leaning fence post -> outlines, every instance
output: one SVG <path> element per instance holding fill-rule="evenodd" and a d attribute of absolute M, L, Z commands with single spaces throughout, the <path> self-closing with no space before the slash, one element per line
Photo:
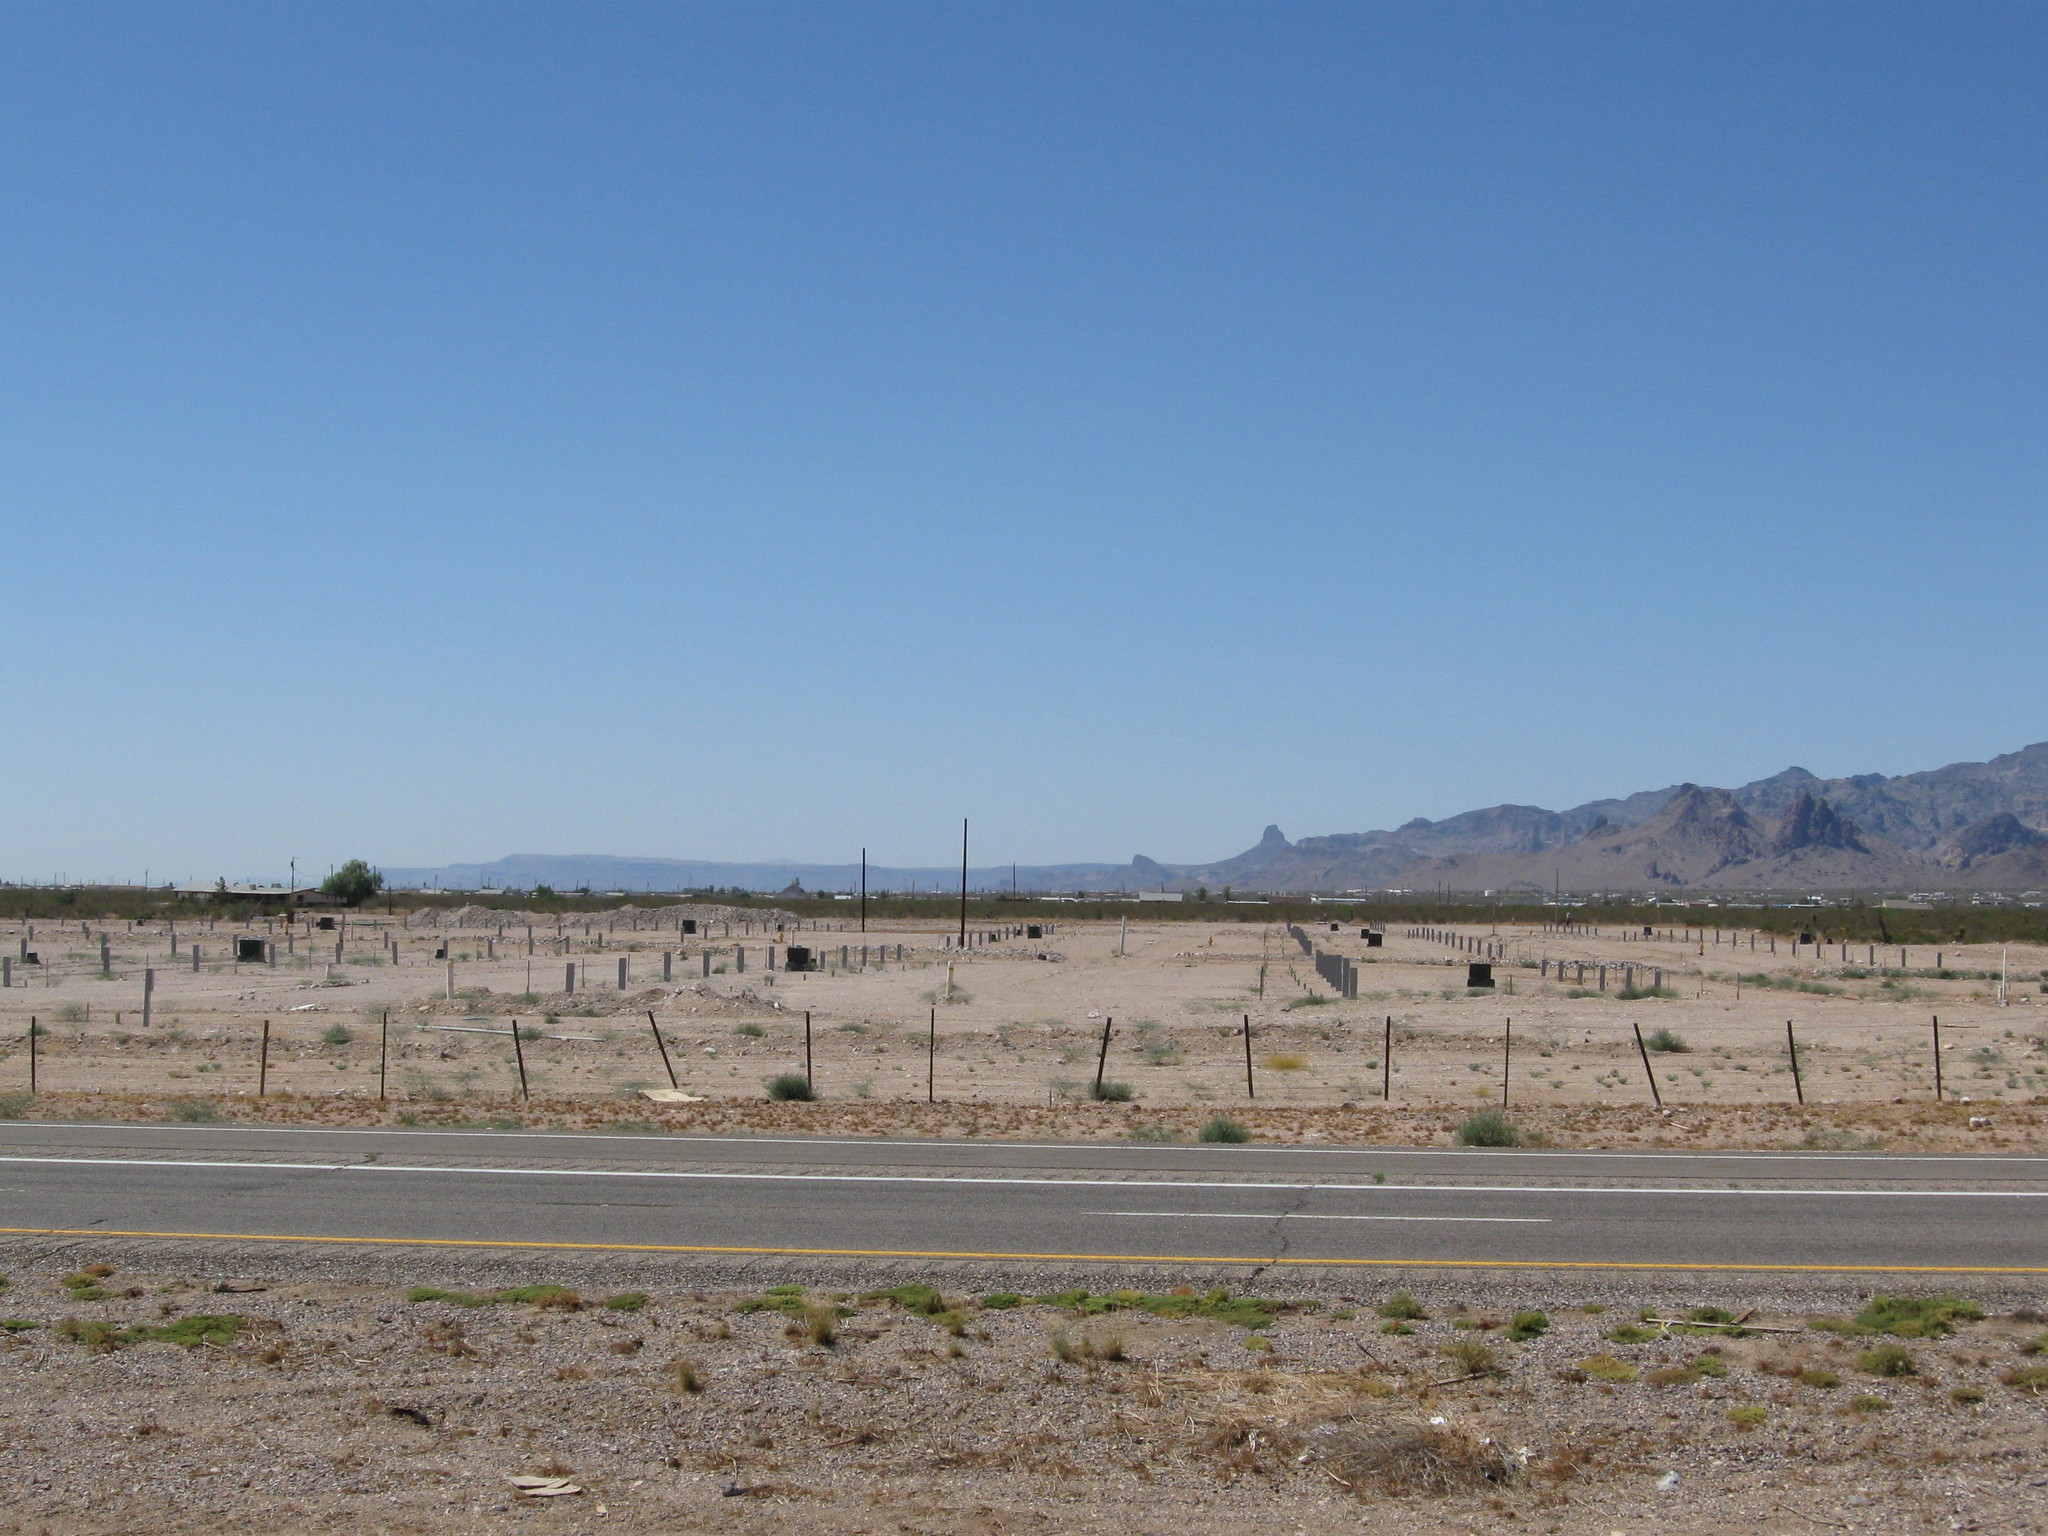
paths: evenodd
<path fill-rule="evenodd" d="M 1252 1059 L 1252 1032 L 1248 1013 L 1243 1018 L 1244 1062 L 1248 1099 L 1255 1098 Z"/>
<path fill-rule="evenodd" d="M 1098 1057 L 1098 1068 L 1094 1082 L 1094 1097 L 1100 1098 L 1106 1067 L 1106 1058 L 1108 1046 L 1110 1042 L 1113 1018 L 1105 1018 L 1104 1027 Z"/>
<path fill-rule="evenodd" d="M 1646 1074 L 1656 1105 L 1661 1109 L 1661 1094 L 1658 1088 L 1651 1065 L 1648 1060 L 1647 1050 L 1639 1024 L 1635 1022 L 1632 1026 Z"/>
<path fill-rule="evenodd" d="M 679 1083 L 664 1041 L 661 1036 L 652 1009 L 648 1014 L 651 1029 L 672 1088 L 679 1089 Z"/>
<path fill-rule="evenodd" d="M 516 1017 L 511 1020 L 511 1030 L 515 1052 L 515 1059 L 519 1076 L 522 1099 L 529 1098 L 527 1076 L 523 1058 L 523 1049 Z"/>
<path fill-rule="evenodd" d="M 1790 1068 L 1794 1078 L 1796 1101 L 1803 1106 L 1803 1090 L 1793 1022 L 1789 1019 L 1786 1023 L 1786 1035 Z"/>
<path fill-rule="evenodd" d="M 1938 1016 L 1932 1016 L 1933 1042 L 1933 1056 L 1935 1093 L 1938 1104 L 1943 1098 L 1943 1086 L 1940 1037 Z"/>

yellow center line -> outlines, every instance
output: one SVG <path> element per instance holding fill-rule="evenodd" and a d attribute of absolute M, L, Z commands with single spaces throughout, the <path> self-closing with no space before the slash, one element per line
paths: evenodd
<path fill-rule="evenodd" d="M 1514 1259 L 1316 1258 L 1241 1256 L 875 1249 L 770 1246 L 704 1245 L 286 1234 L 0 1227 L 0 1235 L 187 1240 L 747 1256 L 1090 1262 L 1094 1263 L 1328 1267 L 1522 1269 L 1851 1274 L 2048 1275 L 2048 1266 L 1609 1261 Z"/>

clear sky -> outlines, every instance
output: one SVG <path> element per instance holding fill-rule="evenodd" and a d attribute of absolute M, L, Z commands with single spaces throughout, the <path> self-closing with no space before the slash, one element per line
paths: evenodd
<path fill-rule="evenodd" d="M 1797 763 L 1823 774 L 1929 768 L 2046 738 L 2048 11 L 2035 4 L 734 4 L 181 4 L 0 5 L 0 876 L 273 878 L 354 857 L 411 865 L 526 851 L 945 862 L 966 814 L 987 860 L 1224 857 L 1276 820 L 1292 835 L 1361 830 L 1508 800 L 1557 806 L 1687 779 L 1729 785 Z"/>

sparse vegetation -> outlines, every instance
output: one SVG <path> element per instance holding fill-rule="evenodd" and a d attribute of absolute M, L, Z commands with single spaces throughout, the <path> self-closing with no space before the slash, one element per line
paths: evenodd
<path fill-rule="evenodd" d="M 1889 1378 L 1917 1375 L 1917 1366 L 1911 1353 L 1901 1345 L 1887 1343 L 1859 1353 L 1857 1357 L 1858 1367 L 1868 1375 Z"/>
<path fill-rule="evenodd" d="M 1515 1124 L 1499 1110 L 1489 1109 L 1475 1114 L 1462 1123 L 1456 1131 L 1456 1139 L 1459 1144 L 1470 1147 L 1505 1148 L 1522 1145 L 1522 1136 Z"/>
<path fill-rule="evenodd" d="M 1131 1101 L 1134 1091 L 1131 1084 L 1112 1080 L 1103 1080 L 1092 1083 L 1090 1090 L 1090 1096 L 1097 1101 L 1121 1103 Z"/>
<path fill-rule="evenodd" d="M 1602 1354 L 1581 1360 L 1577 1368 L 1586 1377 L 1594 1381 L 1610 1384 L 1628 1383 L 1638 1379 L 1638 1371 L 1636 1367 L 1610 1355 Z"/>
<path fill-rule="evenodd" d="M 1426 1321 L 1430 1315 L 1407 1290 L 1398 1290 L 1377 1307 L 1378 1315 L 1385 1319 L 1397 1321 Z"/>
<path fill-rule="evenodd" d="M 1645 1037 L 1645 1044 L 1648 1050 L 1655 1053 L 1687 1054 L 1693 1049 L 1678 1033 L 1667 1027 L 1660 1027 Z"/>
<path fill-rule="evenodd" d="M 816 1097 L 811 1080 L 801 1073 L 780 1073 L 768 1079 L 766 1085 L 767 1096 L 772 1102 L 813 1102 Z"/>
<path fill-rule="evenodd" d="M 1198 1133 L 1197 1138 L 1200 1142 L 1214 1144 L 1235 1144 L 1248 1142 L 1252 1139 L 1251 1132 L 1238 1122 L 1228 1116 L 1218 1115 L 1206 1123 Z"/>

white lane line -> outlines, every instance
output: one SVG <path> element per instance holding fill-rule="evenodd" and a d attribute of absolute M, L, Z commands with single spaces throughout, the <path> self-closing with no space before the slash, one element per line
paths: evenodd
<path fill-rule="evenodd" d="M 1194 1219 L 1311 1220 L 1474 1223 L 1503 1224 L 1551 1224 L 1550 1218 L 1336 1214 L 1289 1212 L 1265 1213 L 1215 1212 L 1113 1211 L 1083 1211 L 1082 1215 L 1137 1218 L 1164 1218 L 1178 1221 Z"/>
<path fill-rule="evenodd" d="M 0 1155 L 0 1162 L 97 1166 L 300 1170 L 474 1176 L 598 1178 L 751 1182 L 900 1183 L 904 1184 L 1029 1186 L 1056 1188 L 1226 1189 L 1395 1195 L 1419 1193 L 1466 1195 L 1641 1195 L 1768 1198 L 1778 1196 L 1845 1198 L 1893 1198 L 2048 1199 L 2048 1190 L 1762 1189 L 1611 1186 L 1414 1185 L 1174 1179 L 1087 1179 L 998 1175 L 966 1175 L 736 1172 L 688 1170 L 475 1167 L 373 1163 L 330 1164 Z"/>
<path fill-rule="evenodd" d="M 318 1171 L 341 1171 L 350 1165 L 295 1162 L 288 1163 L 154 1159 L 130 1159 L 86 1157 L 27 1156 L 0 1156 L 0 1161 L 12 1163 L 102 1166 L 293 1170 Z"/>
<path fill-rule="evenodd" d="M 616 1141 L 674 1146 L 739 1145 L 843 1146 L 909 1150 L 955 1148 L 1006 1151 L 1105 1152 L 1135 1155 L 1190 1152 L 1197 1149 L 1169 1144 L 1029 1143 L 994 1138 L 970 1140 L 915 1140 L 884 1138 L 778 1137 L 436 1130 L 431 1128 L 153 1125 L 112 1122 L 68 1122 L 62 1125 L 28 1122 L 7 1125 L 4 1133 L 104 1131 L 143 1133 L 334 1136 L 509 1139 L 529 1145 L 586 1141 Z M 1911 1164 L 2048 1163 L 2048 1156 L 2021 1154 L 1853 1154 L 1726 1151 L 1680 1152 L 1633 1152 L 1566 1149 L 1506 1152 L 1499 1149 L 1284 1145 L 1234 1147 L 1228 1155 L 1201 1151 L 1200 1155 L 1470 1158 L 1499 1162 L 1577 1160 L 1720 1161 Z"/>

